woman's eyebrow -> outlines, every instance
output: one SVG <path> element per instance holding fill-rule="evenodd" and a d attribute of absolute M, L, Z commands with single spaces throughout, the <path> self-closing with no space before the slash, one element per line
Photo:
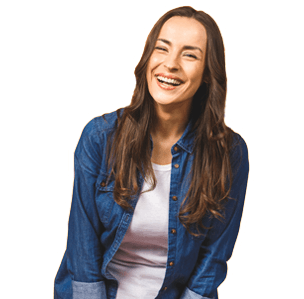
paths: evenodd
<path fill-rule="evenodd" d="M 203 53 L 202 49 L 198 47 L 194 46 L 186 45 L 182 48 L 188 50 L 198 50 Z M 165 43 L 171 46 L 172 44 L 171 42 L 165 39 L 157 39 L 157 41 L 160 41 Z"/>

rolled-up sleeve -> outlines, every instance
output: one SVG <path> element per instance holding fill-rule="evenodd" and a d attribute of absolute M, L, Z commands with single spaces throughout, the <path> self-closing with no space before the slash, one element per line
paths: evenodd
<path fill-rule="evenodd" d="M 104 280 L 101 274 L 101 265 L 103 257 L 103 249 L 100 240 L 100 236 L 103 229 L 98 213 L 95 202 L 96 181 L 100 168 L 102 154 L 100 144 L 101 140 L 99 134 L 95 131 L 94 120 L 92 120 L 85 128 L 80 139 L 75 152 L 74 165 L 74 181 L 73 194 L 68 227 L 68 238 L 66 251 L 55 280 L 54 299 L 61 299 L 70 298 L 77 299 L 106 299 L 106 290 Z"/>
<path fill-rule="evenodd" d="M 95 282 L 95 283 L 89 282 L 91 283 L 87 283 L 72 281 L 73 297 L 73 299 L 86 299 L 84 298 L 95 299 L 106 298 L 106 294 L 104 281 Z"/>
<path fill-rule="evenodd" d="M 192 291 L 188 288 L 186 288 L 183 293 L 181 297 L 181 299 L 213 299 L 213 298 L 202 296 Z"/>
<path fill-rule="evenodd" d="M 232 186 L 228 202 L 225 205 L 224 214 L 225 218 L 223 222 L 214 218 L 211 228 L 201 246 L 199 257 L 197 261 L 196 266 L 188 282 L 187 287 L 180 299 L 218 299 L 217 290 L 218 286 L 223 282 L 226 277 L 227 269 L 227 262 L 231 257 L 239 229 L 243 208 L 247 184 L 249 168 L 248 156 L 248 152 L 246 144 L 240 136 L 236 134 L 236 144 L 231 155 L 231 162 L 233 175 L 232 178 Z"/>

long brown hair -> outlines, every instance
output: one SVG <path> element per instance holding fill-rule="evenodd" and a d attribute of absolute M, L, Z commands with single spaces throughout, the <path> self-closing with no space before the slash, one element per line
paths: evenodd
<path fill-rule="evenodd" d="M 169 19 L 174 16 L 194 18 L 205 27 L 207 34 L 207 46 L 204 76 L 204 82 L 197 91 L 193 99 L 190 117 L 193 121 L 195 133 L 194 158 L 192 167 L 190 187 L 179 211 L 179 219 L 191 234 L 196 235 L 200 228 L 205 228 L 202 224 L 202 219 L 207 212 L 220 219 L 223 200 L 227 198 L 231 187 L 231 168 L 229 156 L 232 136 L 232 131 L 224 124 L 224 115 L 226 96 L 226 77 L 224 47 L 220 31 L 214 20 L 207 14 L 202 11 L 197 11 L 190 7 L 181 7 L 169 11 L 159 19 L 152 29 L 147 39 L 141 59 L 135 69 L 136 84 L 131 104 L 122 111 L 118 110 L 118 120 L 117 127 L 111 140 L 108 159 L 111 172 L 115 176 L 114 197 L 116 202 L 125 209 L 131 208 L 132 197 L 140 192 L 139 179 L 139 174 L 151 181 L 153 189 L 157 185 L 151 162 L 151 147 L 150 132 L 155 114 L 153 100 L 148 90 L 146 72 L 148 63 L 163 24 Z"/>

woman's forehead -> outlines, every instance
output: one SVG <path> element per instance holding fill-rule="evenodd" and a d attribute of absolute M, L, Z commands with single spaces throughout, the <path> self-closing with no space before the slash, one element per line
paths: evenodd
<path fill-rule="evenodd" d="M 206 44 L 207 36 L 206 30 L 204 26 L 194 18 L 182 17 L 178 16 L 174 16 L 165 22 L 163 26 L 160 31 L 158 39 L 165 39 L 173 43 L 181 43 L 194 44 L 203 46 Z"/>

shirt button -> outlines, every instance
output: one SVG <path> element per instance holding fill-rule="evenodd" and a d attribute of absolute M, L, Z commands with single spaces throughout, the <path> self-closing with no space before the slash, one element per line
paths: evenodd
<path fill-rule="evenodd" d="M 100 183 L 101 188 L 102 187 L 105 187 L 106 185 L 106 183 L 104 181 Z"/>
<path fill-rule="evenodd" d="M 174 148 L 174 151 L 178 151 L 178 147 L 176 145 Z"/>
<path fill-rule="evenodd" d="M 174 230 L 173 228 L 171 231 L 172 234 L 175 234 L 176 232 L 175 228 Z"/>
<path fill-rule="evenodd" d="M 169 265 L 169 266 L 173 266 L 174 264 L 174 262 L 170 262 Z"/>
<path fill-rule="evenodd" d="M 179 164 L 175 164 L 174 166 L 175 168 L 179 168 Z"/>
<path fill-rule="evenodd" d="M 177 200 L 177 196 L 173 196 L 172 198 L 175 202 Z"/>
<path fill-rule="evenodd" d="M 167 287 L 165 287 L 164 286 L 163 291 L 166 291 L 167 289 Z"/>

